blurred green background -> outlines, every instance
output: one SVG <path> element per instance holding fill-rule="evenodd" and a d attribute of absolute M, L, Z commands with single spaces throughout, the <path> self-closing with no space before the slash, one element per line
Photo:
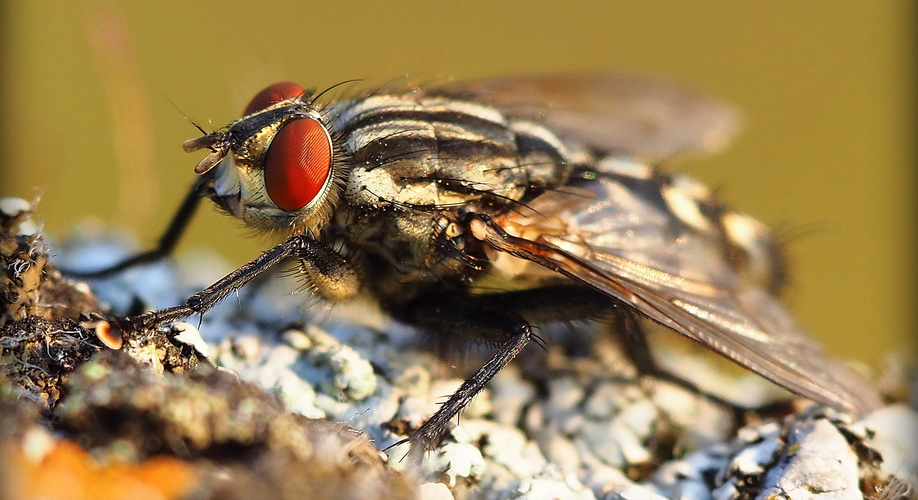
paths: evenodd
<path fill-rule="evenodd" d="M 616 71 L 668 76 L 736 104 L 744 112 L 744 130 L 726 153 L 676 165 L 719 189 L 727 203 L 795 236 L 788 244 L 793 282 L 786 299 L 803 324 L 838 354 L 878 365 L 888 351 L 912 348 L 915 319 L 914 201 L 915 149 L 914 3 L 910 0 L 866 2 L 781 0 L 765 2 L 706 1 L 472 2 L 360 2 L 338 1 L 211 2 L 191 1 L 120 2 L 88 0 L 80 2 L 4 2 L 2 22 L 2 118 L 0 179 L 3 196 L 42 197 L 39 214 L 47 232 L 60 238 L 79 220 L 93 216 L 133 232 L 148 246 L 156 240 L 194 177 L 192 169 L 201 156 L 182 153 L 181 141 L 198 135 L 181 113 L 207 128 L 219 128 L 238 116 L 250 97 L 268 83 L 285 79 L 320 88 L 355 77 L 380 82 L 406 74 L 468 78 L 498 74 L 562 71 Z M 267 244 L 207 206 L 179 250 L 213 246 L 237 265 L 257 255 Z"/>

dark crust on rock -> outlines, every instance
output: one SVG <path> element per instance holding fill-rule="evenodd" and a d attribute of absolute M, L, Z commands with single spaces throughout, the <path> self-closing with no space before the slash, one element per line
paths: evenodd
<path fill-rule="evenodd" d="M 80 315 L 101 310 L 99 303 L 86 287 L 80 288 L 76 283 L 63 279 L 60 274 L 50 263 L 50 253 L 40 236 L 17 234 L 18 224 L 24 220 L 21 214 L 15 217 L 4 216 L 0 222 L 0 261 L 5 271 L 0 278 L 0 370 L 9 383 L 21 390 L 22 396 L 40 402 L 45 409 L 52 409 L 62 397 L 63 383 L 69 373 L 101 349 L 101 345 L 93 333 L 82 326 L 77 320 Z"/>
<path fill-rule="evenodd" d="M 365 434 L 354 431 L 339 423 L 310 419 L 287 412 L 280 401 L 255 386 L 238 380 L 233 374 L 207 366 L 188 376 L 166 373 L 161 375 L 143 367 L 123 351 L 106 350 L 76 371 L 67 383 L 71 393 L 58 410 L 63 428 L 88 450 L 114 450 L 133 459 L 144 459 L 162 454 L 173 455 L 200 466 L 207 476 L 233 470 L 234 488 L 242 487 L 250 493 L 273 491 L 268 497 L 292 498 L 300 493 L 316 498 L 411 498 L 411 489 L 407 480 L 387 467 L 383 458 Z M 240 492 L 233 493 L 224 482 L 215 481 L 202 488 L 208 496 L 224 498 L 246 498 Z M 290 473 L 295 473 L 299 481 L 290 481 Z"/>
<path fill-rule="evenodd" d="M 54 436 L 55 443 L 74 441 L 108 463 L 136 462 L 141 468 L 147 459 L 162 455 L 176 456 L 194 469 L 197 480 L 191 498 L 395 498 L 414 498 L 412 481 L 391 469 L 367 436 L 336 422 L 312 420 L 288 412 L 276 397 L 252 385 L 240 382 L 234 374 L 218 369 L 190 345 L 175 340 L 172 331 L 164 330 L 126 338 L 121 350 L 109 349 L 96 336 L 94 326 L 108 314 L 86 285 L 65 279 L 50 262 L 51 252 L 39 235 L 19 235 L 18 226 L 28 218 L 28 212 L 0 215 L 0 263 L 5 271 L 0 278 L 0 455 L 0 473 L 6 461 L 23 461 L 19 448 L 30 433 Z M 0 497 L 8 492 L 0 486 Z"/>
<path fill-rule="evenodd" d="M 25 318 L 5 324 L 0 331 L 0 368 L 8 381 L 21 390 L 23 396 L 39 402 L 47 409 L 54 408 L 63 395 L 63 384 L 67 377 L 76 367 L 90 359 L 101 348 L 93 334 L 71 319 L 60 319 L 52 321 L 36 316 L 29 316 Z"/>

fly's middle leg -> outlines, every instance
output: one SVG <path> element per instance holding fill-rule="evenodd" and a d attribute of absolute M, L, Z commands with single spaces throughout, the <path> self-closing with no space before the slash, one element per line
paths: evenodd
<path fill-rule="evenodd" d="M 530 321 L 541 322 L 582 319 L 594 315 L 608 305 L 609 298 L 580 286 L 555 286 L 527 290 L 481 295 L 454 295 L 427 297 L 398 308 L 393 315 L 436 335 L 456 336 L 498 346 L 497 352 L 459 387 L 428 421 L 408 438 L 411 445 L 409 453 L 416 461 L 423 456 L 423 452 L 435 448 L 448 430 L 449 423 L 489 382 L 494 376 L 519 354 L 530 341 L 542 342 L 533 334 Z"/>
<path fill-rule="evenodd" d="M 448 430 L 449 423 L 488 383 L 503 368 L 522 351 L 532 338 L 532 328 L 528 322 L 512 310 L 496 307 L 494 303 L 480 297 L 442 297 L 438 296 L 419 300 L 403 308 L 400 318 L 423 329 L 443 335 L 455 335 L 499 345 L 499 350 L 452 394 L 428 420 L 408 438 L 410 445 L 409 456 L 415 461 L 421 461 L 424 452 L 434 449 Z"/>

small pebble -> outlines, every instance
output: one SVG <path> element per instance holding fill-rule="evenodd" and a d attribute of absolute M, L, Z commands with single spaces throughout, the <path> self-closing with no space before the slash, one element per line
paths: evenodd
<path fill-rule="evenodd" d="M 519 422 L 525 405 L 533 399 L 536 391 L 532 384 L 524 380 L 516 364 L 511 364 L 498 373 L 489 386 L 495 420 L 504 425 L 515 425 Z"/>
<path fill-rule="evenodd" d="M 481 452 L 475 445 L 463 443 L 447 443 L 437 450 L 429 460 L 430 466 L 435 470 L 442 471 L 448 479 L 447 484 L 451 487 L 455 487 L 458 477 L 475 480 L 479 479 L 485 469 L 486 464 Z"/>
<path fill-rule="evenodd" d="M 306 333 L 296 329 L 286 330 L 282 336 L 283 340 L 290 346 L 300 350 L 309 350 L 313 345 L 313 341 Z"/>
<path fill-rule="evenodd" d="M 419 487 L 418 494 L 418 500 L 453 500 L 454 498 L 448 486 L 442 483 L 424 483 Z"/>
<path fill-rule="evenodd" d="M 774 456 L 782 443 L 778 439 L 770 438 L 750 446 L 744 449 L 734 457 L 730 467 L 739 474 L 751 476 L 756 475 L 761 475 L 764 471 L 766 466 L 771 463 Z"/>
<path fill-rule="evenodd" d="M 835 426 L 825 419 L 816 420 L 792 424 L 787 446 L 784 450 L 782 458 L 766 474 L 761 489 L 763 498 L 774 498 L 787 497 L 793 499 L 822 498 L 836 500 L 860 500 L 864 497 L 859 488 L 858 472 L 858 459 L 845 438 Z"/>
<path fill-rule="evenodd" d="M 856 425 L 864 429 L 864 436 L 868 430 L 873 437 L 869 440 L 871 444 L 883 456 L 884 460 L 880 469 L 887 474 L 904 474 L 910 471 L 914 474 L 918 471 L 918 413 L 904 404 L 896 404 L 876 411 L 868 415 Z"/>
<path fill-rule="evenodd" d="M 518 488 L 519 496 L 515 497 L 520 500 L 595 500 L 595 496 L 591 490 L 578 482 L 575 478 L 568 477 L 559 479 L 551 478 L 540 478 L 526 479 L 521 482 Z"/>
<path fill-rule="evenodd" d="M 180 322 L 172 324 L 172 332 L 180 332 L 172 337 L 173 339 L 192 347 L 206 359 L 209 355 L 209 347 L 203 339 L 195 326 L 186 322 Z"/>

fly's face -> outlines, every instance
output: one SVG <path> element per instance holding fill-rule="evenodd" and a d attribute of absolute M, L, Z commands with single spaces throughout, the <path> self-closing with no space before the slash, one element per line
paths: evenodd
<path fill-rule="evenodd" d="M 196 174 L 213 176 L 213 189 L 209 194 L 216 204 L 253 228 L 300 233 L 318 231 L 329 219 L 338 196 L 337 181 L 341 174 L 340 156 L 321 114 L 313 105 L 306 91 L 293 83 L 279 83 L 266 88 L 249 103 L 242 118 L 229 125 L 227 129 L 187 141 L 183 147 L 188 152 L 206 148 L 212 152 L 195 167 Z"/>

